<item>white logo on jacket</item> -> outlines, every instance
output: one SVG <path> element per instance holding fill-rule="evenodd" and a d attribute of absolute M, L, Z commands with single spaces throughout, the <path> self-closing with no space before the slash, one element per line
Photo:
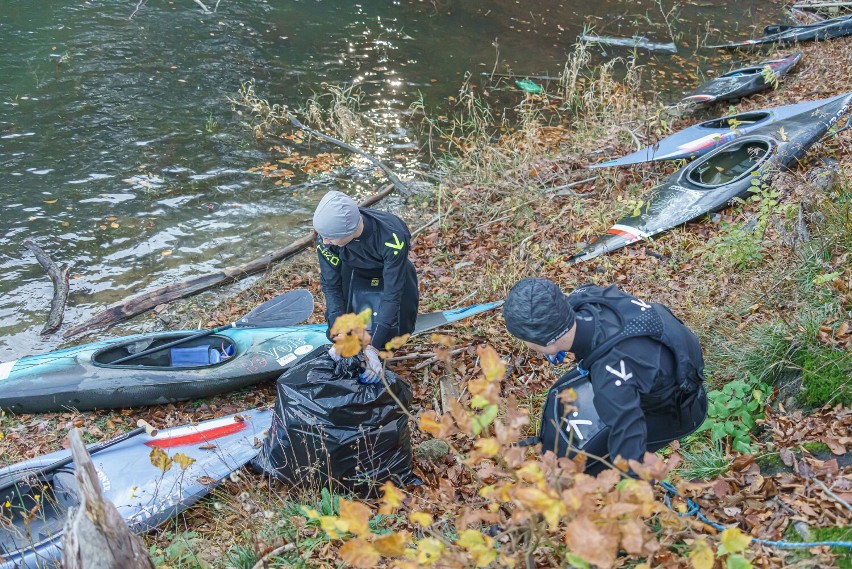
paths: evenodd
<path fill-rule="evenodd" d="M 620 371 L 613 368 L 608 365 L 604 366 L 606 370 L 614 375 L 619 378 L 615 382 L 615 386 L 620 386 L 632 377 L 632 372 L 627 372 L 624 360 L 620 360 Z"/>

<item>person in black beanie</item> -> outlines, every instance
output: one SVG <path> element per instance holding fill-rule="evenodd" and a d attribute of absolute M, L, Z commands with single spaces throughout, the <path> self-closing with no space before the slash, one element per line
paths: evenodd
<path fill-rule="evenodd" d="M 332 190 L 326 193 L 315 210 L 313 224 L 318 235 L 316 245 L 320 267 L 322 288 L 326 301 L 325 317 L 329 328 L 327 336 L 337 317 L 349 312 L 358 313 L 368 308 L 372 311 L 371 342 L 364 350 L 366 368 L 360 378 L 362 383 L 379 383 L 382 369 L 379 353 L 391 339 L 414 331 L 419 304 L 419 293 L 417 275 L 413 264 L 408 257 L 411 236 L 407 225 L 398 217 L 390 213 L 359 207 L 355 201 L 341 192 Z M 328 353 L 336 362 L 340 359 L 333 346 Z"/>
<path fill-rule="evenodd" d="M 703 356 L 697 337 L 663 305 L 641 301 L 615 287 L 583 286 L 566 296 L 555 283 L 543 278 L 527 278 L 516 283 L 506 299 L 503 310 L 507 331 L 554 364 L 563 362 L 567 352 L 574 354 L 577 364 L 563 379 L 585 377 L 591 382 L 590 401 L 579 397 L 575 404 L 580 409 L 591 402 L 602 426 L 596 436 L 612 461 L 619 456 L 640 461 L 646 451 L 653 452 L 696 430 L 706 418 L 707 402 L 703 374 Z M 579 428 L 587 429 L 596 422 L 573 420 L 565 412 L 557 413 L 547 411 L 543 416 L 540 438 L 546 451 L 551 440 L 558 454 L 568 455 L 588 441 L 589 435 Z M 601 462 L 589 461 L 586 471 L 593 473 L 604 469 Z M 566 384 L 560 379 L 550 391 L 555 397 Z"/>

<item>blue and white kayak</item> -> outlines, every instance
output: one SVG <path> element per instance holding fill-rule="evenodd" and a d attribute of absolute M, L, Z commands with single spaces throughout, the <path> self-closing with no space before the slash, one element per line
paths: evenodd
<path fill-rule="evenodd" d="M 747 196 L 754 188 L 767 181 L 770 173 L 775 169 L 790 167 L 806 153 L 812 145 L 819 141 L 848 110 L 852 101 L 852 93 L 847 93 L 809 112 L 795 115 L 785 120 L 766 125 L 723 145 L 679 170 L 654 189 L 638 213 L 621 219 L 602 235 L 568 259 L 568 264 L 585 261 L 648 238 L 727 206 L 735 199 Z"/>
<path fill-rule="evenodd" d="M 105 497 L 113 503 L 132 531 L 139 533 L 148 531 L 167 521 L 209 493 L 221 480 L 245 464 L 257 454 L 272 420 L 272 411 L 252 410 L 240 414 L 160 431 L 153 437 L 143 433 L 95 453 L 92 457 Z M 68 509 L 79 504 L 73 463 L 41 476 L 26 476 L 70 455 L 70 451 L 63 450 L 0 469 L 0 487 L 19 478 L 25 478 L 1 493 L 0 502 L 4 523 L 0 528 L 0 569 L 37 569 L 55 566 L 61 559 L 62 531 Z M 174 461 L 165 472 L 151 463 L 151 452 L 159 447 L 171 458 L 180 453 L 193 460 L 185 469 Z"/>
<path fill-rule="evenodd" d="M 637 164 L 640 163 L 684 159 L 691 160 L 699 157 L 724 144 L 764 126 L 787 119 L 798 114 L 810 112 L 829 103 L 839 97 L 810 101 L 741 113 L 707 121 L 689 127 L 662 139 L 657 143 L 625 156 L 588 166 L 590 169 Z"/>
<path fill-rule="evenodd" d="M 0 408 L 15 413 L 32 413 L 52 411 L 106 409 L 161 404 L 194 399 L 226 392 L 278 377 L 283 371 L 295 365 L 319 346 L 329 344 L 324 324 L 269 328 L 234 328 L 190 341 L 178 348 L 165 349 L 118 365 L 109 363 L 126 356 L 194 334 L 199 331 L 158 332 L 105 340 L 0 364 Z M 499 301 L 418 316 L 415 335 L 500 306 Z"/>

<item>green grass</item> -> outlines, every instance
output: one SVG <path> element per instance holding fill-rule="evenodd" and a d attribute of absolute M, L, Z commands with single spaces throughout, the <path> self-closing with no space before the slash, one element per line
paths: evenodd
<path fill-rule="evenodd" d="M 722 443 L 718 442 L 689 445 L 695 448 L 682 448 L 679 452 L 684 461 L 683 465 L 677 469 L 678 475 L 687 480 L 709 480 L 722 475 L 729 470 L 732 460 L 726 456 Z"/>

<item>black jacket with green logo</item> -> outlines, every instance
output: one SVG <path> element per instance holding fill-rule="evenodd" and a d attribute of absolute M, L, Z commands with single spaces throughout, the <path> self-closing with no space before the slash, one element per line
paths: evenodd
<path fill-rule="evenodd" d="M 321 282 L 326 301 L 326 320 L 330 328 L 339 316 L 355 309 L 350 306 L 350 288 L 355 277 L 379 278 L 382 285 L 381 301 L 374 319 L 371 345 L 381 349 L 395 336 L 412 332 L 417 313 L 418 301 L 417 275 L 413 263 L 407 258 L 411 238 L 409 229 L 401 219 L 391 213 L 361 208 L 364 225 L 362 234 L 343 247 L 323 244 L 321 238 L 317 239 L 317 249 L 321 272 Z"/>

